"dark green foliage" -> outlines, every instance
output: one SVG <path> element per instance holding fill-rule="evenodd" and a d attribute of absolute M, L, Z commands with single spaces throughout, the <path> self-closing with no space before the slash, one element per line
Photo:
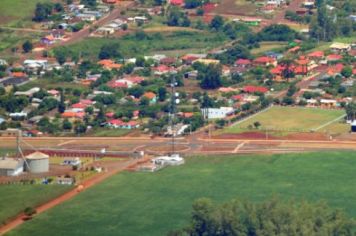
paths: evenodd
<path fill-rule="evenodd" d="M 224 24 L 224 20 L 221 16 L 217 15 L 212 19 L 212 20 L 209 26 L 210 26 L 210 28 L 215 30 L 217 31 L 221 29 Z"/>
<path fill-rule="evenodd" d="M 217 65 L 211 64 L 210 65 L 202 67 L 202 68 L 203 69 L 199 70 L 197 79 L 201 81 L 200 84 L 201 88 L 206 89 L 214 89 L 218 88 L 222 85 L 221 76 L 221 65 Z"/>
<path fill-rule="evenodd" d="M 27 40 L 23 43 L 22 47 L 24 52 L 27 53 L 31 51 L 32 51 L 33 47 L 33 44 L 28 40 Z"/>
<path fill-rule="evenodd" d="M 48 19 L 52 13 L 53 9 L 53 4 L 51 3 L 38 3 L 36 6 L 35 13 L 33 19 L 33 21 L 40 22 L 47 20 L 49 20 Z"/>
<path fill-rule="evenodd" d="M 322 235 L 327 236 L 341 235 L 346 236 L 353 235 L 354 222 L 350 219 L 340 210 L 333 210 L 324 203 L 309 203 L 304 201 L 300 203 L 292 201 L 284 202 L 278 198 L 273 198 L 261 203 L 255 203 L 238 199 L 222 204 L 214 204 L 209 198 L 202 198 L 194 201 L 191 220 L 191 224 L 187 227 L 174 232 L 174 235 L 206 236 L 210 235 L 221 236 L 249 236 L 251 235 L 260 236 L 264 235 L 277 236 L 287 235 L 312 236 Z"/>
<path fill-rule="evenodd" d="M 185 8 L 190 9 L 195 8 L 202 5 L 202 1 L 200 0 L 185 0 L 184 5 Z"/>
<path fill-rule="evenodd" d="M 297 35 L 297 33 L 288 26 L 286 25 L 280 24 L 282 25 L 272 24 L 274 25 L 270 25 L 262 29 L 258 34 L 260 41 L 291 41 L 295 39 Z"/>
<path fill-rule="evenodd" d="M 191 23 L 186 14 L 187 13 L 182 12 L 179 8 L 174 6 L 175 7 L 170 7 L 167 13 L 167 25 L 170 26 L 181 26 L 186 27 L 190 26 L 190 22 Z"/>
<path fill-rule="evenodd" d="M 244 58 L 244 59 L 251 58 L 251 56 L 250 52 L 247 48 L 240 44 L 235 44 L 235 45 L 227 49 L 227 51 L 223 53 L 216 56 L 217 57 L 215 58 L 220 60 L 222 64 L 234 64 L 237 59 Z"/>
<path fill-rule="evenodd" d="M 111 44 L 107 44 L 102 46 L 99 53 L 98 58 L 101 59 L 119 58 L 122 58 L 122 56 L 119 52 L 118 50 L 120 46 L 118 43 L 113 43 Z"/>

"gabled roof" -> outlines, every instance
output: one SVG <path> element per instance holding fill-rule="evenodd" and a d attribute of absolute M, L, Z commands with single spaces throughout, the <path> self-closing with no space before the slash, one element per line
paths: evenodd
<path fill-rule="evenodd" d="M 154 99 L 156 96 L 156 94 L 152 92 L 147 92 L 143 94 L 143 97 L 145 97 L 149 99 Z"/>
<path fill-rule="evenodd" d="M 25 157 L 27 159 L 33 160 L 44 159 L 48 159 L 49 157 L 48 155 L 38 151 L 37 151 L 35 152 L 34 152 L 30 154 Z"/>
<path fill-rule="evenodd" d="M 315 58 L 320 58 L 324 57 L 324 52 L 322 51 L 315 51 L 310 53 L 306 56 L 310 57 Z"/>
<path fill-rule="evenodd" d="M 251 93 L 257 92 L 266 93 L 268 90 L 268 88 L 260 86 L 252 86 L 246 85 L 248 86 L 244 86 L 243 89 L 244 92 Z"/>
<path fill-rule="evenodd" d="M 238 65 L 247 65 L 251 64 L 251 60 L 247 59 L 240 59 L 236 60 L 235 64 Z"/>

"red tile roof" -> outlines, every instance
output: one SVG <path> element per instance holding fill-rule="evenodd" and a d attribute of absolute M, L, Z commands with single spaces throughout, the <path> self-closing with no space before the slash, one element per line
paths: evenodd
<path fill-rule="evenodd" d="M 243 89 L 243 91 L 249 93 L 253 93 L 257 92 L 266 93 L 268 90 L 268 88 L 259 86 L 244 86 Z"/>
<path fill-rule="evenodd" d="M 236 59 L 235 65 L 247 65 L 251 64 L 251 60 L 247 59 L 238 59 L 237 61 Z"/>

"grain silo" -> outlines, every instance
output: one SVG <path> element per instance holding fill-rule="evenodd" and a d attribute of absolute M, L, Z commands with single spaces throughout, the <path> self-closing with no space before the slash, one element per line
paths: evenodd
<path fill-rule="evenodd" d="M 48 172 L 49 170 L 49 156 L 41 152 L 40 152 L 37 151 L 30 154 L 25 157 L 26 161 L 25 166 L 26 170 L 32 173 L 39 173 Z"/>

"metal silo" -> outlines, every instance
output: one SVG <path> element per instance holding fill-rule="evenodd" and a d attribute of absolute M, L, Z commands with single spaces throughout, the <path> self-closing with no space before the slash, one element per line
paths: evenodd
<path fill-rule="evenodd" d="M 49 156 L 41 152 L 37 152 L 37 151 L 33 153 L 28 155 L 25 157 L 27 165 L 26 163 L 25 166 L 26 170 L 32 173 L 39 173 L 48 172 L 49 170 Z"/>

